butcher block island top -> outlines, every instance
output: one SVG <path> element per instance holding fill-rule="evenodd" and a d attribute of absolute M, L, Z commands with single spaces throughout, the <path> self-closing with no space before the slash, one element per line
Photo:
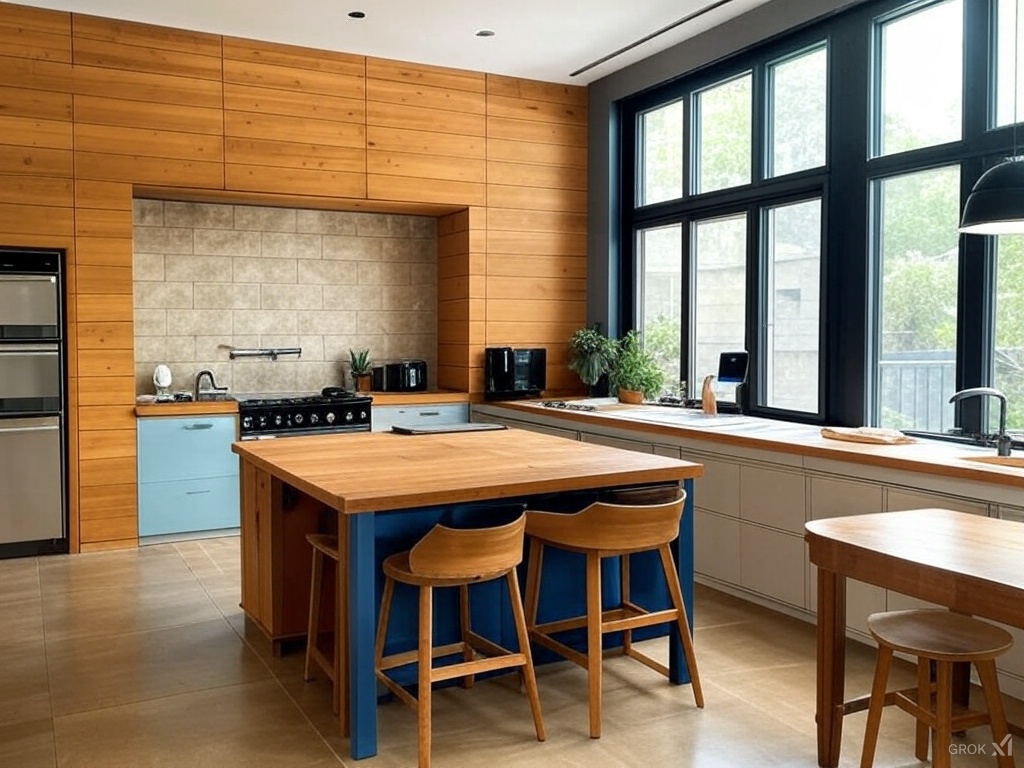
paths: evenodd
<path fill-rule="evenodd" d="M 410 435 L 387 433 L 336 434 L 236 442 L 232 449 L 245 460 L 344 514 L 412 508 L 588 488 L 680 481 L 702 476 L 701 464 L 580 442 L 518 429 Z"/>

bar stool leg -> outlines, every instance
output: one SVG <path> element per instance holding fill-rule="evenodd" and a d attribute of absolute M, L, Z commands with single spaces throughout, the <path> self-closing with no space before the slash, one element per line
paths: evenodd
<path fill-rule="evenodd" d="M 312 665 L 313 659 L 311 651 L 316 647 L 319 639 L 319 626 L 322 580 L 323 555 L 320 550 L 314 547 L 313 552 L 311 572 L 310 602 L 307 631 L 307 644 L 304 669 L 304 680 L 309 681 L 313 679 L 312 672 Z"/>
<path fill-rule="evenodd" d="M 869 705 L 866 728 L 861 759 L 861 768 L 872 768 L 886 691 L 887 682 L 893 654 L 892 650 L 886 646 L 879 645 L 873 682 Z"/>
<path fill-rule="evenodd" d="M 677 622 L 684 651 L 684 655 L 691 680 L 691 686 L 697 708 L 703 708 L 704 702 L 694 647 L 686 612 L 686 607 L 669 545 L 665 544 L 659 547 L 659 554 L 672 601 L 677 612 Z"/>
<path fill-rule="evenodd" d="M 952 735 L 951 725 L 952 721 L 952 699 L 953 675 L 952 662 L 944 661 L 937 661 L 936 724 L 932 752 L 932 768 L 950 768 L 951 759 L 950 750 Z"/>
<path fill-rule="evenodd" d="M 925 710 L 931 711 L 931 691 L 932 687 L 931 676 L 931 663 L 927 658 L 918 657 L 918 705 Z M 915 733 L 915 755 L 919 761 L 928 761 L 928 753 L 930 729 L 923 720 L 917 717 Z"/>
<path fill-rule="evenodd" d="M 418 768 L 430 768 L 431 740 L 432 735 L 431 724 L 432 690 L 432 586 L 421 586 L 419 592 L 418 678 L 417 707 L 418 731 Z"/>
<path fill-rule="evenodd" d="M 463 653 L 465 662 L 470 662 L 474 660 L 474 652 L 469 643 L 469 635 L 471 628 L 471 612 L 470 605 L 469 588 L 467 584 L 462 584 L 460 588 L 460 621 L 461 635 L 464 647 Z M 463 677 L 463 687 L 467 689 L 472 687 L 476 676 L 471 674 Z"/>
<path fill-rule="evenodd" d="M 620 572 L 622 599 L 623 604 L 630 602 L 630 561 L 629 554 L 620 555 Z M 632 629 L 626 629 L 623 634 L 623 650 L 628 655 L 632 647 Z"/>
<path fill-rule="evenodd" d="M 515 624 L 521 653 L 525 656 L 525 664 L 521 667 L 528 696 L 538 741 L 546 741 L 546 733 L 542 717 L 538 690 L 523 605 L 520 595 L 518 579 L 515 568 L 511 568 L 506 577 Z"/>
<path fill-rule="evenodd" d="M 587 651 L 589 694 L 590 738 L 600 738 L 602 713 L 602 649 L 601 558 L 597 552 L 587 552 Z"/>
<path fill-rule="evenodd" d="M 394 579 L 386 575 L 382 598 L 382 603 L 378 620 L 375 648 L 375 668 L 380 669 L 382 659 L 383 659 L 389 625 L 390 614 L 395 585 Z"/>
<path fill-rule="evenodd" d="M 536 539 L 531 539 L 528 560 L 526 591 L 526 601 L 525 610 L 528 630 L 534 630 L 537 625 L 537 619 L 544 545 Z"/>
<path fill-rule="evenodd" d="M 998 768 L 1014 768 L 1015 762 L 1011 752 L 1008 728 L 999 688 L 995 662 L 991 660 L 976 662 L 976 666 L 982 686 L 990 719 L 994 743 L 998 750 L 996 754 Z"/>

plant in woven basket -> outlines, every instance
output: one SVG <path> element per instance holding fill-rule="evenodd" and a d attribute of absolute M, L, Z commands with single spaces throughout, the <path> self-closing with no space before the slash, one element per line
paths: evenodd
<path fill-rule="evenodd" d="M 646 398 L 652 398 L 659 393 L 664 383 L 664 375 L 653 355 L 644 349 L 639 333 L 635 330 L 630 330 L 618 343 L 618 353 L 610 376 L 611 382 L 617 389 L 641 393 Z"/>

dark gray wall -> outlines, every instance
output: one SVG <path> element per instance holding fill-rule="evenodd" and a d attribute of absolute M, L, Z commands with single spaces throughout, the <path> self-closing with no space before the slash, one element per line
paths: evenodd
<path fill-rule="evenodd" d="M 588 322 L 600 321 L 606 332 L 613 336 L 619 335 L 617 312 L 617 277 L 610 265 L 618 253 L 619 241 L 617 218 L 617 151 L 613 137 L 617 132 L 616 101 L 721 59 L 785 31 L 856 4 L 864 0 L 773 0 L 697 36 L 592 83 L 589 88 L 588 273 Z"/>

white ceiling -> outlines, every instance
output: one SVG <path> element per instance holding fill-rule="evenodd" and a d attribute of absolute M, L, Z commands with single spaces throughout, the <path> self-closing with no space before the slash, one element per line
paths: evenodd
<path fill-rule="evenodd" d="M 770 0 L 731 0 L 705 14 L 574 78 L 569 74 L 696 11 L 716 4 L 716 0 L 248 0 L 19 0 L 28 5 L 268 41 L 557 82 L 584 85 L 719 24 Z M 495 37 L 483 38 L 474 35 L 480 29 L 495 30 Z M 366 13 L 366 19 L 352 20 L 346 14 L 358 10 Z"/>

